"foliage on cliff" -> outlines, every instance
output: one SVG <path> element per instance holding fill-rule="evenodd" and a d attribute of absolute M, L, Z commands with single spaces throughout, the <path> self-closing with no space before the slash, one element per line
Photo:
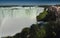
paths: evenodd
<path fill-rule="evenodd" d="M 46 17 L 48 13 L 45 9 L 44 11 L 37 16 L 37 21 L 40 21 Z"/>

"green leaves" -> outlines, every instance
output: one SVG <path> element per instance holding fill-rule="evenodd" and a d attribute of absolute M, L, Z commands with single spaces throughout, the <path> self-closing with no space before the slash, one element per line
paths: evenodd
<path fill-rule="evenodd" d="M 44 11 L 37 16 L 37 20 L 41 20 L 45 18 L 48 13 L 45 9 Z"/>

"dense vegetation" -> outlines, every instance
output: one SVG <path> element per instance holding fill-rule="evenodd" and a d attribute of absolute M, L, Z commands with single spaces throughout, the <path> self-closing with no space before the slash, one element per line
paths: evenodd
<path fill-rule="evenodd" d="M 36 17 L 37 18 L 37 22 L 41 22 L 42 20 L 42 23 L 32 24 L 31 27 L 27 27 L 23 29 L 20 33 L 18 33 L 13 36 L 3 37 L 6 38 L 60 38 L 60 26 L 59 22 L 56 22 L 56 19 L 55 12 L 53 12 L 49 10 L 44 10 L 43 12 Z"/>

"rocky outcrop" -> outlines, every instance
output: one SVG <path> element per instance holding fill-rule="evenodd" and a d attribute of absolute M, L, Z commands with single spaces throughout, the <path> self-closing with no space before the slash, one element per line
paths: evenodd
<path fill-rule="evenodd" d="M 44 10 L 42 13 L 37 16 L 37 21 L 46 21 L 44 22 L 48 21 L 46 22 L 50 21 L 54 21 L 59 22 L 60 20 L 60 6 L 51 6 L 47 8 L 49 10 Z M 43 15 L 45 14 L 45 18 Z M 43 19 L 40 18 L 43 17 Z M 45 12 L 45 11 L 46 11 L 47 12 Z M 46 15 L 46 13 L 47 13 L 47 14 Z"/>

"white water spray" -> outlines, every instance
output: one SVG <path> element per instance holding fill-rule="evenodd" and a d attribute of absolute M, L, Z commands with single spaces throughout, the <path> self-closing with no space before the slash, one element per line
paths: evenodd
<path fill-rule="evenodd" d="M 27 7 L 29 8 L 25 7 L 26 8 L 20 7 L 11 7 L 7 8 L 2 8 L 2 10 L 0 10 L 2 12 L 0 13 L 4 15 L 0 17 L 3 17 L 3 19 L 0 25 L 1 25 L 0 30 L 0 36 L 9 36 L 13 35 L 18 32 L 21 32 L 22 29 L 26 27 L 30 27 L 32 24 L 36 23 L 36 16 L 41 12 L 43 12 L 44 8 L 34 7 Z M 3 9 L 3 13 L 2 11 Z M 14 10 L 11 10 L 12 9 Z M 26 11 L 26 9 L 27 9 L 27 10 Z M 38 11 L 38 12 L 37 13 L 37 11 Z"/>

